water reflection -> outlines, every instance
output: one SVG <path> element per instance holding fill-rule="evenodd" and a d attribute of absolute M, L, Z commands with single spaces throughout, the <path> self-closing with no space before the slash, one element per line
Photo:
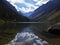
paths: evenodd
<path fill-rule="evenodd" d="M 22 31 L 17 33 L 14 39 L 10 42 L 8 42 L 10 43 L 6 45 L 47 45 L 49 44 L 45 41 L 44 41 L 36 35 L 35 36 L 34 31 L 31 31 L 33 30 L 29 27 L 22 29 Z"/>
<path fill-rule="evenodd" d="M 42 39 L 39 38 L 40 34 L 39 34 L 40 32 L 38 32 L 38 29 L 40 29 L 40 28 L 37 29 L 37 27 L 43 26 L 41 24 L 28 24 L 28 23 L 27 24 L 25 23 L 25 24 L 24 23 L 23 24 L 18 23 L 16 24 L 16 23 L 6 23 L 0 26 L 0 41 L 1 42 L 0 45 L 4 45 L 5 44 L 7 45 L 7 43 L 10 43 L 13 44 L 13 41 L 15 44 L 18 44 L 14 42 L 18 42 L 19 43 L 19 45 L 22 43 L 23 43 L 22 45 L 29 45 L 25 43 L 29 43 L 30 45 L 32 45 L 36 43 L 36 45 L 38 44 L 39 45 L 44 43 L 45 44 L 45 43 L 48 43 L 44 41 L 42 41 Z M 36 32 L 39 36 L 36 35 Z M 41 29 L 43 29 L 42 27 Z M 15 36 L 15 35 L 17 35 Z M 19 39 L 21 39 L 19 40 Z M 10 42 L 10 41 L 12 41 Z M 22 41 L 24 41 L 22 42 Z M 46 28 L 46 27 L 45 27 Z M 20 37 L 21 37 L 21 38 Z M 25 42 L 26 41 L 26 42 Z M 20 42 L 21 42 L 21 43 Z"/>
<path fill-rule="evenodd" d="M 1 41 L 0 45 L 3 45 L 7 43 L 14 38 L 17 33 L 18 32 L 23 28 L 29 25 L 27 24 L 21 24 L 9 23 L 5 23 L 1 25 L 0 26 L 0 43 Z"/>

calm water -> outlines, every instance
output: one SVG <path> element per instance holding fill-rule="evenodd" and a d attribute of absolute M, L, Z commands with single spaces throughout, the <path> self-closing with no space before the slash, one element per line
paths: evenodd
<path fill-rule="evenodd" d="M 27 28 L 29 29 L 25 29 L 28 30 L 32 30 L 32 32 L 36 34 L 40 37 L 40 32 L 42 31 L 43 27 L 46 28 L 48 28 L 46 26 L 42 26 L 42 24 L 28 24 L 30 23 L 25 24 L 27 23 L 23 24 L 25 23 L 7 23 L 0 25 L 0 43 L 1 41 L 0 45 L 5 44 L 13 39 L 17 33 L 23 31 L 23 29 Z M 43 25 L 47 25 L 45 24 L 43 24 Z M 24 30 L 24 31 L 25 31 L 25 30 Z"/>
<path fill-rule="evenodd" d="M 6 44 L 15 38 L 16 34 L 19 32 L 25 31 L 29 31 L 37 35 L 39 37 L 41 37 L 41 39 L 46 40 L 48 41 L 47 37 L 45 37 L 42 35 L 41 34 L 42 30 L 43 32 L 45 28 L 46 29 L 50 26 L 46 23 L 34 24 L 30 24 L 26 23 L 28 24 L 24 23 L 26 24 L 22 23 L 6 23 L 1 25 L 0 26 L 0 43 L 1 41 L 0 45 L 2 45 Z M 55 39 L 59 41 L 56 42 L 59 42 L 60 40 L 60 39 L 58 40 L 59 39 Z M 52 38 L 49 42 L 51 43 Z M 54 43 L 53 40 L 52 42 Z M 27 28 L 29 29 L 26 29 Z M 27 30 L 24 30 L 25 29 Z M 31 30 L 32 31 L 30 31 L 30 30 Z"/>

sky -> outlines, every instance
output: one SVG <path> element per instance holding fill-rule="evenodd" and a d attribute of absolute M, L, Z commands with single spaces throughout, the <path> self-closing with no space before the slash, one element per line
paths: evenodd
<path fill-rule="evenodd" d="M 27 13 L 35 11 L 35 10 L 44 4 L 45 4 L 51 0 L 6 0 L 15 7 L 17 11 L 21 11 L 23 13 Z"/>

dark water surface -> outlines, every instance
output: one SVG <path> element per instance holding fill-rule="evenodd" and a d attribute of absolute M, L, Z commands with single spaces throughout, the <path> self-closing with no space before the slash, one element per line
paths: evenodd
<path fill-rule="evenodd" d="M 57 44 L 55 45 L 59 44 L 58 45 L 60 44 L 59 41 L 60 43 L 60 38 L 48 38 L 41 34 L 42 31 L 46 31 L 47 29 L 50 25 L 46 23 L 33 24 L 32 22 L 32 24 L 26 23 L 28 24 L 24 23 L 5 23 L 1 25 L 0 26 L 0 45 L 2 45 L 6 44 L 14 38 L 17 33 L 22 31 L 22 29 L 28 28 L 32 29 L 35 34 L 39 37 L 40 37 L 44 40 L 46 40 L 51 44 L 53 45 L 55 43 Z M 51 37 L 50 34 L 49 36 Z M 47 32 L 47 34 L 48 34 L 48 33 Z M 58 42 L 56 42 L 56 41 L 57 41 Z"/>

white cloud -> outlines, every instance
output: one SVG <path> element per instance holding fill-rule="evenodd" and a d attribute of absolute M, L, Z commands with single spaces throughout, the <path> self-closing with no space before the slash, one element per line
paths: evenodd
<path fill-rule="evenodd" d="M 41 0 L 42 3 L 45 4 L 51 0 Z"/>
<path fill-rule="evenodd" d="M 18 10 L 16 11 L 20 11 L 24 13 L 32 12 L 38 8 L 40 6 L 47 3 L 49 0 L 32 0 L 37 3 L 36 4 L 32 4 L 27 2 L 24 1 L 26 0 L 6 0 L 9 2 Z M 17 3 L 21 3 L 25 5 L 26 6 L 28 7 L 26 9 L 24 6 L 21 8 L 14 4 Z"/>
<path fill-rule="evenodd" d="M 24 3 L 24 0 L 6 0 L 13 3 Z"/>

